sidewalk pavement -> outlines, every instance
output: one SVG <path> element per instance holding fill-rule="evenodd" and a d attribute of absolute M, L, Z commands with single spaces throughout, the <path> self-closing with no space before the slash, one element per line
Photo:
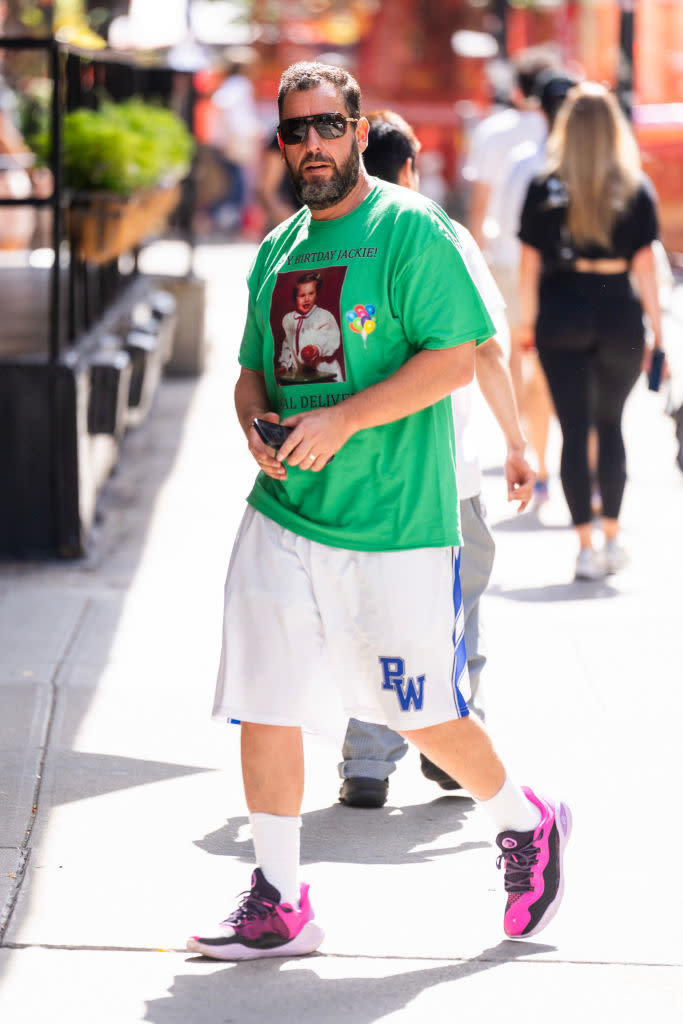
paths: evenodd
<path fill-rule="evenodd" d="M 233 414 L 232 394 L 245 300 L 243 281 L 252 246 L 201 247 L 196 267 L 209 281 L 208 326 L 213 348 L 207 372 L 198 380 L 165 379 L 147 422 L 126 437 L 119 468 L 106 487 L 91 554 L 76 563 L 4 563 L 0 568 L 0 1017 L 9 1024 L 32 1024 L 45 1019 L 72 1024 L 213 1024 L 267 1022 L 471 1021 L 544 1011 L 557 1023 L 601 1020 L 679 1022 L 683 1011 L 683 900 L 679 878 L 683 638 L 680 591 L 683 568 L 683 475 L 675 464 L 675 440 L 662 398 L 637 385 L 625 416 L 630 475 L 622 522 L 632 565 L 604 583 L 574 583 L 575 544 L 558 478 L 552 478 L 550 502 L 520 517 L 503 500 L 502 445 L 489 416 L 483 416 L 484 491 L 499 550 L 485 610 L 490 646 L 486 675 L 490 728 L 513 776 L 569 800 L 576 823 L 567 854 L 565 903 L 552 924 L 534 941 L 510 942 L 502 934 L 503 889 L 488 823 L 471 801 L 450 797 L 423 778 L 412 750 L 391 778 L 389 804 L 381 810 L 346 809 L 337 803 L 339 746 L 327 738 L 306 738 L 308 765 L 302 844 L 304 874 L 327 939 L 314 957 L 229 965 L 184 953 L 185 936 L 214 926 L 249 883 L 251 847 L 238 767 L 239 729 L 209 722 L 225 570 L 254 469 Z M 152 269 L 171 269 L 177 251 L 161 246 L 147 257 Z"/>

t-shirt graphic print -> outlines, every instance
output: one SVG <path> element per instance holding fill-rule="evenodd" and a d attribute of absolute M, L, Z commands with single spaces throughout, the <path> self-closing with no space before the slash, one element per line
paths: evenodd
<path fill-rule="evenodd" d="M 303 271 L 299 270 L 284 272 L 277 275 L 271 298 L 270 323 L 273 340 L 273 367 L 276 380 L 281 387 L 346 381 L 346 375 L 340 316 L 341 292 L 347 267 L 343 266 Z"/>

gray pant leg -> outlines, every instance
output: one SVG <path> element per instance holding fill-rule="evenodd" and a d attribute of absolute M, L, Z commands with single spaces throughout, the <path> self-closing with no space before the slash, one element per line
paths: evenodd
<path fill-rule="evenodd" d="M 470 709 L 484 722 L 485 714 L 480 692 L 480 676 L 486 661 L 484 634 L 480 619 L 479 601 L 488 584 L 492 569 L 495 551 L 495 542 L 485 519 L 485 511 L 479 495 L 462 500 L 460 505 L 462 534 L 464 543 L 460 560 L 460 576 L 465 622 L 465 641 L 472 696 L 468 702 Z"/>
<path fill-rule="evenodd" d="M 396 769 L 396 763 L 408 751 L 408 743 L 397 732 L 382 724 L 368 723 L 350 717 L 342 749 L 343 760 L 338 767 L 340 777 L 362 777 L 380 779 L 386 779 Z"/>

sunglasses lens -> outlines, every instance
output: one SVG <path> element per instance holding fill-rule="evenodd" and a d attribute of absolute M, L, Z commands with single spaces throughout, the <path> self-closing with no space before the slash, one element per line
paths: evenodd
<path fill-rule="evenodd" d="M 290 145 L 298 144 L 302 141 L 307 133 L 307 122 L 302 118 L 293 118 L 282 122 L 279 127 L 279 133 L 283 143 Z"/>
<path fill-rule="evenodd" d="M 307 136 L 310 125 L 322 139 L 334 139 L 339 138 L 345 134 L 347 123 L 343 116 L 336 114 L 321 114 L 308 117 L 286 119 L 279 125 L 279 133 L 283 143 L 289 145 L 295 145 L 301 143 Z"/>
<path fill-rule="evenodd" d="M 323 139 L 332 139 L 339 138 L 345 134 L 347 122 L 342 118 L 337 115 L 321 115 L 313 122 L 316 131 Z"/>

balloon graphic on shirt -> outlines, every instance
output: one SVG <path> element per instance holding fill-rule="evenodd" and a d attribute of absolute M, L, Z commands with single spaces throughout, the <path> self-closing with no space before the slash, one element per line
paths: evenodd
<path fill-rule="evenodd" d="M 361 335 L 365 347 L 367 336 L 375 330 L 377 325 L 375 316 L 376 308 L 373 304 L 357 304 L 350 310 L 346 312 L 345 317 L 352 331 Z"/>

